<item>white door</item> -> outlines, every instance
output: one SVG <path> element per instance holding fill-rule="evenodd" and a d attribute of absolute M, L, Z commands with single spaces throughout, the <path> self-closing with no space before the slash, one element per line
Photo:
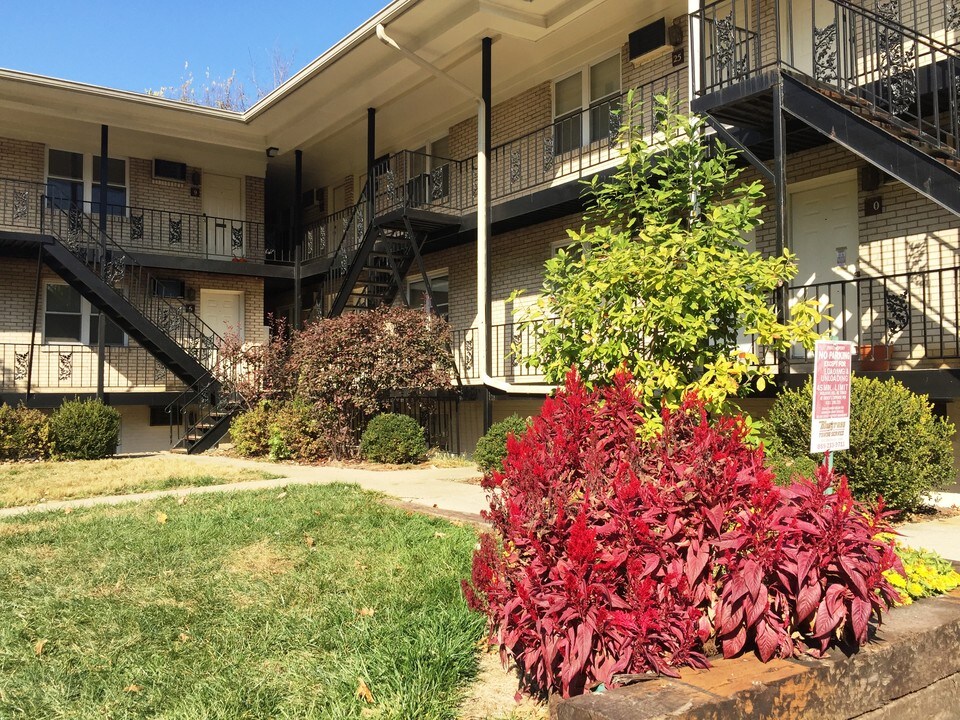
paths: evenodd
<path fill-rule="evenodd" d="M 243 338 L 243 297 L 241 292 L 201 289 L 200 300 L 200 316 L 204 323 L 221 337 L 227 334 L 235 334 Z"/>
<path fill-rule="evenodd" d="M 854 172 L 819 182 L 814 186 L 790 191 L 791 245 L 797 256 L 798 273 L 792 284 L 796 288 L 790 292 L 790 304 L 816 298 L 819 302 L 822 310 L 833 319 L 831 325 L 834 331 L 834 339 L 858 342 L 859 308 L 857 283 L 851 281 L 856 277 L 858 259 L 859 225 L 857 180 Z M 803 348 L 797 348 L 794 357 L 803 357 Z M 825 323 L 820 330 L 828 329 Z"/>
<path fill-rule="evenodd" d="M 242 183 L 241 178 L 204 173 L 202 194 L 203 202 L 203 211 L 206 216 L 206 224 L 207 252 L 210 257 L 222 258 L 243 257 L 245 253 L 245 227 L 243 223 Z"/>

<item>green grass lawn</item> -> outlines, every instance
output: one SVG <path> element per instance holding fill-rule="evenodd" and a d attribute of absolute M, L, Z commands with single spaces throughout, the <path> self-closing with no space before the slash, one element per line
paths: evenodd
<path fill-rule="evenodd" d="M 49 461 L 29 463 L 0 463 L 0 507 L 27 505 L 46 501 L 131 493 L 155 490 L 275 478 L 280 476 L 256 470 L 238 468 L 225 463 L 200 465 L 178 455 L 164 455 L 81 461 Z"/>
<path fill-rule="evenodd" d="M 454 718 L 463 688 L 477 672 L 477 641 L 483 634 L 483 619 L 467 610 L 458 583 L 467 574 L 476 531 L 386 506 L 354 487 L 342 485 L 192 497 L 182 505 L 172 498 L 150 503 L 29 516 L 0 522 L 0 718 L 63 719 L 181 718 L 185 720 L 258 718 Z M 356 697 L 361 678 L 373 695 L 372 705 Z"/>

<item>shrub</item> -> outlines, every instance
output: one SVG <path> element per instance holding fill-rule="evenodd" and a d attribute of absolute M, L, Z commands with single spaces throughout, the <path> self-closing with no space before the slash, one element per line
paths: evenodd
<path fill-rule="evenodd" d="M 902 563 L 902 572 L 896 569 L 891 569 L 885 572 L 885 576 L 900 593 L 899 605 L 911 604 L 914 600 L 951 591 L 960 586 L 960 575 L 953 568 L 952 563 L 935 552 L 921 549 L 914 549 L 897 543 L 895 550 Z"/>
<path fill-rule="evenodd" d="M 912 510 L 920 506 L 926 493 L 948 486 L 955 478 L 951 440 L 955 427 L 946 420 L 934 416 L 926 396 L 917 395 L 893 379 L 885 381 L 854 377 L 851 398 L 850 449 L 834 455 L 835 472 L 847 476 L 854 496 L 869 503 L 881 495 L 887 505 L 900 510 Z M 793 458 L 809 457 L 812 390 L 809 381 L 803 388 L 782 391 L 770 410 L 768 423 L 784 455 Z"/>
<path fill-rule="evenodd" d="M 520 437 L 528 426 L 529 420 L 514 414 L 493 424 L 484 436 L 479 439 L 474 454 L 474 459 L 482 472 L 486 473 L 502 469 L 502 460 L 506 454 L 507 438 L 511 435 Z"/>
<path fill-rule="evenodd" d="M 453 367 L 449 347 L 449 330 L 446 323 L 419 310 L 397 307 L 390 307 L 362 313 L 351 313 L 310 324 L 294 337 L 289 361 L 296 384 L 295 394 L 313 402 L 323 402 L 334 407 L 345 416 L 355 410 L 369 416 L 385 410 L 392 391 L 405 390 L 422 393 L 450 387 Z"/>
<path fill-rule="evenodd" d="M 412 462 L 422 457 L 426 453 L 427 448 L 423 430 L 417 422 L 409 416 L 392 413 L 384 413 L 375 417 L 370 421 L 361 438 L 360 450 L 364 458 L 373 462 L 398 464 Z"/>
<path fill-rule="evenodd" d="M 104 458 L 115 454 L 119 440 L 120 424 L 120 414 L 116 409 L 103 404 L 100 400 L 75 400 L 64 402 L 49 418 L 50 435 L 54 456 L 63 459 L 82 459 L 87 460 Z"/>
<path fill-rule="evenodd" d="M 811 477 L 816 473 L 819 462 L 808 454 L 795 457 L 787 456 L 775 438 L 766 444 L 765 451 L 767 466 L 774 475 L 774 481 L 781 486 L 788 486 L 795 477 Z"/>
<path fill-rule="evenodd" d="M 50 455 L 49 424 L 47 416 L 39 410 L 26 408 L 22 405 L 14 408 L 4 404 L 0 406 L 0 460 L 14 460 L 45 459 Z"/>
<path fill-rule="evenodd" d="M 321 404 L 312 404 L 302 399 L 297 398 L 280 406 L 270 421 L 268 443 L 270 458 L 276 460 L 292 459 L 303 462 L 316 462 L 325 460 L 332 456 L 342 440 L 343 433 L 338 430 L 337 414 L 331 407 Z"/>
<path fill-rule="evenodd" d="M 270 426 L 274 413 L 273 405 L 268 401 L 260 401 L 250 409 L 237 415 L 231 423 L 230 432 L 235 452 L 244 457 L 259 457 L 267 455 L 269 451 Z"/>
<path fill-rule="evenodd" d="M 588 390 L 572 372 L 564 389 L 548 401 L 523 437 L 509 439 L 502 471 L 486 477 L 494 534 L 485 534 L 474 556 L 471 580 L 463 585 L 470 606 L 487 614 L 491 639 L 520 669 L 522 688 L 540 695 L 553 690 L 567 697 L 599 682 L 610 684 L 615 674 L 652 671 L 676 676 L 678 666 L 706 667 L 705 643 L 712 638 L 727 658 L 752 647 L 763 660 L 809 650 L 818 655 L 840 636 L 854 646 L 865 641 L 869 621 L 898 597 L 882 573 L 897 563 L 891 544 L 874 539 L 888 528 L 880 508 L 870 511 L 852 499 L 847 484 L 820 467 L 817 477 L 782 489 L 774 485 L 762 451 L 744 443 L 748 430 L 742 417 L 708 420 L 703 401 L 689 395 L 677 410 L 662 412 L 663 433 L 644 440 L 639 432 L 646 411 L 626 374 L 617 374 L 611 387 Z"/>

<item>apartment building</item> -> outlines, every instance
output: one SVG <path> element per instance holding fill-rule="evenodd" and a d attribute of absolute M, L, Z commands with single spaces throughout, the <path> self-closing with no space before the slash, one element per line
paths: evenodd
<path fill-rule="evenodd" d="M 762 252 L 788 247 L 799 254 L 800 275 L 778 302 L 816 297 L 834 306 L 833 330 L 857 345 L 860 371 L 891 375 L 932 396 L 944 413 L 957 414 L 958 231 L 960 220 L 957 35 L 960 16 L 955 0 L 722 0 L 714 3 L 606 0 L 397 0 L 247 112 L 233 113 L 6 71 L 0 73 L 0 292 L 9 310 L 0 320 L 3 398 L 49 408 L 66 396 L 102 394 L 124 412 L 122 450 L 158 449 L 179 442 L 200 451 L 220 439 L 233 409 L 211 372 L 225 331 L 262 343 L 267 312 L 298 322 L 403 302 L 445 316 L 453 329 L 457 391 L 434 399 L 421 419 L 438 443 L 468 452 L 487 424 L 513 412 L 533 414 L 550 388 L 514 358 L 514 345 L 530 350 L 536 335 L 519 329 L 513 290 L 538 291 L 544 262 L 580 223 L 582 180 L 615 167 L 621 157 L 617 138 L 628 90 L 642 103 L 631 121 L 652 126 L 653 96 L 667 93 L 682 108 L 707 113 L 718 135 L 741 150 L 748 175 L 764 182 L 769 202 L 764 225 L 752 240 Z M 782 382 L 800 382 L 810 371 L 810 358 L 799 351 L 774 358 Z"/>

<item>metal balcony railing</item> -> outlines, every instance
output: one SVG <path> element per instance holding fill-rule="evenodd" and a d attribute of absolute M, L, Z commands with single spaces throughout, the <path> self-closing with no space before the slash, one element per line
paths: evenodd
<path fill-rule="evenodd" d="M 608 98 L 590 107 L 493 147 L 490 157 L 491 202 L 501 202 L 548 187 L 578 181 L 620 162 L 624 154 L 619 131 L 624 124 L 647 129 L 648 140 L 655 140 L 656 96 L 665 95 L 682 111 L 687 107 L 687 69 L 679 69 L 633 89 L 635 107 L 626 108 L 626 93 Z M 402 210 L 421 210 L 457 216 L 474 211 L 477 199 L 477 172 L 475 155 L 461 161 L 405 150 L 389 156 L 373 169 L 372 196 L 360 201 L 372 208 L 375 217 Z M 333 256 L 359 207 L 359 204 L 330 214 L 303 229 L 304 260 Z"/>
<path fill-rule="evenodd" d="M 96 347 L 79 344 L 52 344 L 2 343 L 0 347 L 0 387 L 5 392 L 27 393 L 34 392 L 95 391 L 97 387 L 98 359 Z M 185 386 L 145 349 L 138 346 L 106 346 L 105 351 L 105 365 L 104 387 L 111 392 L 159 391 L 166 392 L 179 391 Z"/>

